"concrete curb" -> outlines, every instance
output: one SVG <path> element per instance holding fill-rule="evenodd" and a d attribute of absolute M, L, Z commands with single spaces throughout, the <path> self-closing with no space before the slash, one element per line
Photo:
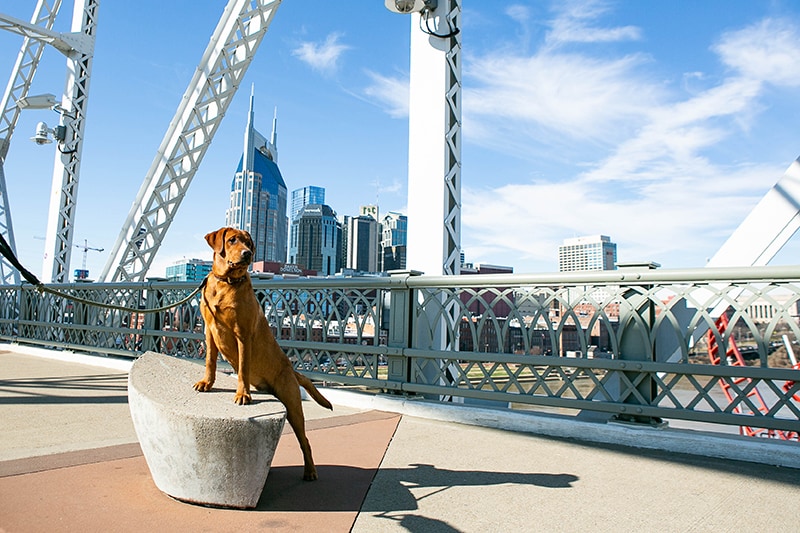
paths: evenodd
<path fill-rule="evenodd" d="M 387 411 L 415 417 L 497 429 L 608 444 L 741 461 L 794 468 L 800 468 L 800 447 L 795 443 L 770 439 L 746 437 L 672 428 L 633 427 L 614 423 L 588 422 L 562 416 L 488 408 L 444 404 L 417 399 L 368 394 L 334 388 L 324 388 L 323 393 L 332 403 L 351 407 Z"/>

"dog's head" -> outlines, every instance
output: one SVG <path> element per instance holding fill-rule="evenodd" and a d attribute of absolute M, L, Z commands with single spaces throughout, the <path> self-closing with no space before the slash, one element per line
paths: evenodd
<path fill-rule="evenodd" d="M 224 227 L 205 236 L 206 241 L 214 251 L 214 261 L 213 270 L 215 275 L 222 277 L 233 277 L 243 275 L 246 271 L 253 259 L 255 248 L 250 234 L 246 231 L 228 227 Z"/>

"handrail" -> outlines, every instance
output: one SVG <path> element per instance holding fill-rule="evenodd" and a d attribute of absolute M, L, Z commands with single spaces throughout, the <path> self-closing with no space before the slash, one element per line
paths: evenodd
<path fill-rule="evenodd" d="M 395 272 L 392 276 L 295 279 L 252 279 L 255 292 L 279 342 L 298 368 L 317 380 L 441 399 L 461 398 L 492 401 L 515 408 L 556 408 L 566 412 L 591 410 L 638 424 L 666 418 L 766 428 L 771 435 L 796 436 L 800 431 L 800 407 L 792 397 L 800 392 L 800 370 L 777 366 L 775 338 L 785 335 L 796 343 L 799 338 L 800 266 L 663 270 L 635 269 L 581 273 L 426 276 L 413 272 Z M 0 340 L 132 357 L 150 349 L 178 356 L 200 358 L 205 355 L 198 296 L 172 310 L 150 314 L 99 309 L 36 291 L 30 284 L 0 286 Z M 78 283 L 57 285 L 58 289 L 92 300 L 151 309 L 182 300 L 197 283 L 154 280 L 142 283 Z M 751 366 L 711 365 L 703 358 L 705 334 L 711 328 L 713 341 L 724 352 L 735 342 L 751 357 Z M 715 331 L 715 320 L 720 313 L 728 313 L 735 328 L 725 332 Z M 764 411 L 750 397 L 758 389 L 767 403 Z M 725 399 L 719 389 L 732 384 L 732 400 Z"/>

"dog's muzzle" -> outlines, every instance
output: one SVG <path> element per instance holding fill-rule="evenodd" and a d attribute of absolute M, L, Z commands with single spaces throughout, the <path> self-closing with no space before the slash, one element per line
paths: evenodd
<path fill-rule="evenodd" d="M 229 267 L 238 267 L 247 266 L 251 263 L 252 257 L 252 251 L 248 250 L 243 250 L 241 253 L 240 258 L 238 262 L 228 260 Z"/>

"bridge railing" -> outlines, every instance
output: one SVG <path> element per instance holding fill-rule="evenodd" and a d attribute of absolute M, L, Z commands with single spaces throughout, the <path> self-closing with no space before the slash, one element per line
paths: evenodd
<path fill-rule="evenodd" d="M 276 280 L 253 279 L 255 291 L 275 335 L 298 369 L 321 381 L 457 402 L 488 401 L 512 408 L 541 407 L 569 412 L 588 411 L 632 422 L 653 423 L 666 418 L 757 428 L 753 433 L 796 437 L 800 427 L 800 370 L 791 369 L 786 349 L 799 350 L 800 267 L 765 267 L 734 269 L 651 270 L 643 267 L 600 272 L 540 275 L 509 275 L 419 276 L 407 271 L 383 277 Z M 124 307 L 125 311 L 104 309 L 40 291 L 27 284 L 0 287 L 0 340 L 39 346 L 133 357 L 147 350 L 191 358 L 204 358 L 203 325 L 199 310 L 200 296 L 167 311 L 149 314 L 142 311 L 180 302 L 197 284 L 154 280 L 143 283 L 80 283 L 49 286 L 67 295 Z M 727 328 L 717 325 L 722 314 L 728 318 Z"/>

